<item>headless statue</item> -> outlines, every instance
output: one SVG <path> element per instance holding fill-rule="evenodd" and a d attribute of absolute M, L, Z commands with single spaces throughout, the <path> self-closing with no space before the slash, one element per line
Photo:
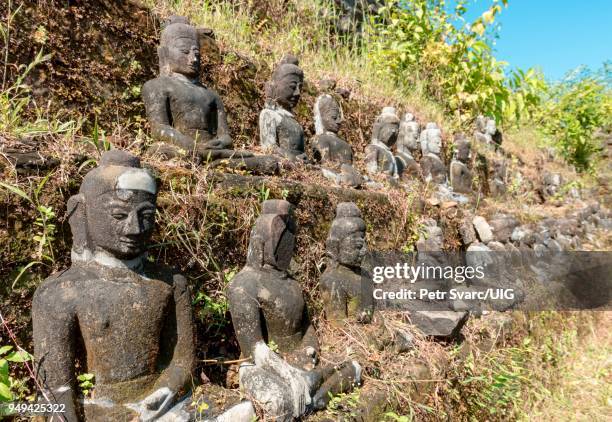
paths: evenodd
<path fill-rule="evenodd" d="M 373 309 L 371 286 L 364 286 L 361 271 L 361 264 L 367 250 L 365 240 L 366 226 L 359 209 L 354 203 L 347 202 L 338 204 L 335 218 L 332 223 L 326 243 L 326 253 L 328 257 L 328 265 L 323 274 L 321 280 L 322 295 L 327 319 L 332 321 L 350 318 L 363 322 L 370 321 Z"/>
<path fill-rule="evenodd" d="M 315 129 L 316 133 L 313 144 L 313 153 L 315 160 L 321 162 L 324 167 L 322 169 L 324 175 L 338 184 L 353 187 L 358 187 L 362 184 L 363 180 L 362 176 L 352 167 L 353 159 L 353 151 L 350 145 L 338 136 L 339 131 L 342 123 L 342 114 L 340 106 L 334 97 L 328 94 L 325 94 L 318 97 L 315 103 L 314 109 Z"/>
<path fill-rule="evenodd" d="M 253 157 L 253 153 L 233 150 L 233 142 L 230 136 L 225 109 L 222 100 L 216 92 L 203 86 L 200 81 L 200 38 L 198 30 L 187 23 L 186 18 L 174 17 L 162 31 L 158 52 L 159 58 L 160 76 L 145 83 L 142 90 L 142 95 L 153 138 L 158 141 L 151 149 L 169 158 L 178 157 L 192 157 L 201 162 L 215 162 L 222 159 L 238 161 L 244 167 L 266 173 L 276 172 L 275 163 L 264 157 Z"/>
<path fill-rule="evenodd" d="M 51 402 L 65 404 L 64 417 L 69 421 L 160 420 L 171 415 L 174 421 L 190 421 L 189 395 L 193 381 L 192 372 L 195 362 L 195 348 L 190 295 L 186 280 L 183 276 L 169 269 L 150 263 L 146 258 L 147 243 L 154 228 L 157 192 L 156 182 L 147 170 L 141 168 L 139 159 L 123 151 L 113 150 L 104 154 L 100 166 L 86 174 L 78 194 L 68 200 L 68 217 L 73 236 L 72 264 L 69 269 L 49 277 L 34 293 L 32 313 L 35 354 L 38 364 L 37 378 L 44 387 L 43 396 Z M 95 386 L 91 398 L 77 399 L 76 372 L 95 374 Z M 245 402 L 233 410 L 253 414 L 251 403 Z"/>
<path fill-rule="evenodd" d="M 369 175 L 381 173 L 393 179 L 397 179 L 399 175 L 396 160 L 391 149 L 396 142 L 399 130 L 399 119 L 397 116 L 395 108 L 391 107 L 385 107 L 377 118 L 373 126 L 371 142 L 366 148 L 366 165 Z"/>
<path fill-rule="evenodd" d="M 471 147 L 470 143 L 463 134 L 456 134 L 454 142 L 454 155 L 449 168 L 449 177 L 451 186 L 454 192 L 463 193 L 468 193 L 472 192 L 472 182 L 473 176 L 467 165 L 469 161 Z"/>
<path fill-rule="evenodd" d="M 276 421 L 290 421 L 301 416 L 308 410 L 325 408 L 329 400 L 329 395 L 347 391 L 360 381 L 361 367 L 355 362 L 347 362 L 337 367 L 322 367 L 317 365 L 319 348 L 315 330 L 311 323 L 300 285 L 287 272 L 294 250 L 296 227 L 292 214 L 293 205 L 284 200 L 268 200 L 263 203 L 262 212 L 251 233 L 246 266 L 239 272 L 229 285 L 228 292 L 229 303 L 232 320 L 242 355 L 251 358 L 253 362 L 242 364 L 239 371 L 241 388 L 264 408 L 266 415 Z M 269 344 L 274 344 L 277 352 L 271 350 Z"/>
<path fill-rule="evenodd" d="M 266 101 L 264 109 L 261 111 L 259 119 L 260 141 L 262 146 L 271 153 L 291 161 L 308 162 L 305 150 L 304 131 L 293 115 L 292 111 L 299 102 L 304 76 L 302 69 L 298 66 L 299 62 L 294 56 L 286 55 L 273 72 L 271 80 L 266 84 Z"/>

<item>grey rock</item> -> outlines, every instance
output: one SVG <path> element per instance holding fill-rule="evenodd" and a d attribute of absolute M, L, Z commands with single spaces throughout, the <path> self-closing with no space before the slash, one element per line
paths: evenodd
<path fill-rule="evenodd" d="M 500 242 L 496 241 L 492 241 L 487 244 L 487 246 L 493 251 L 502 252 L 506 252 L 506 248 L 504 244 Z"/>
<path fill-rule="evenodd" d="M 461 223 L 459 227 L 459 232 L 462 239 L 464 245 L 468 246 L 473 243 L 478 241 L 471 218 L 467 219 L 464 219 Z"/>
<path fill-rule="evenodd" d="M 494 240 L 494 236 L 490 226 L 485 218 L 481 216 L 476 216 L 473 220 L 473 224 L 478 236 L 483 243 L 488 243 Z"/>
<path fill-rule="evenodd" d="M 523 226 L 519 226 L 514 229 L 511 235 L 511 241 L 518 243 L 523 243 L 527 245 L 533 245 L 536 240 L 535 235 L 533 231 L 527 227 Z"/>
<path fill-rule="evenodd" d="M 489 222 L 489 226 L 491 227 L 494 236 L 497 241 L 505 243 L 509 240 L 515 228 L 519 226 L 518 220 L 511 216 L 502 215 L 493 217 Z"/>
<path fill-rule="evenodd" d="M 457 335 L 469 317 L 469 312 L 464 311 L 460 312 L 450 311 L 418 311 L 410 313 L 411 322 L 423 332 L 426 336 L 445 337 L 453 337 Z"/>

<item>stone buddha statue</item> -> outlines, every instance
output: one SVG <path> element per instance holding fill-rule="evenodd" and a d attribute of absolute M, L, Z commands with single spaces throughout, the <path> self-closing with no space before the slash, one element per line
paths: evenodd
<path fill-rule="evenodd" d="M 327 320 L 339 320 L 350 318 L 363 322 L 369 321 L 373 311 L 373 304 L 371 291 L 372 285 L 364 286 L 361 271 L 361 264 L 366 252 L 366 244 L 365 240 L 366 226 L 358 206 L 351 202 L 337 204 L 336 215 L 332 223 L 326 243 L 326 254 L 328 258 L 328 264 L 321 278 L 322 294 Z"/>
<path fill-rule="evenodd" d="M 308 410 L 325 408 L 330 394 L 348 390 L 360 380 L 360 366 L 355 362 L 348 362 L 336 367 L 318 367 L 318 339 L 309 318 L 301 287 L 287 272 L 293 254 L 296 231 L 296 224 L 293 218 L 293 206 L 285 200 L 268 200 L 263 203 L 262 212 L 252 229 L 246 265 L 231 282 L 228 288 L 229 308 L 242 356 L 251 358 L 253 362 L 242 364 L 239 371 L 240 387 L 264 408 L 266 415 L 277 421 L 290 421 L 301 416 Z"/>
<path fill-rule="evenodd" d="M 86 174 L 78 194 L 68 200 L 68 217 L 73 236 L 72 264 L 69 269 L 51 276 L 35 291 L 32 307 L 33 331 L 35 354 L 38 363 L 37 378 L 44 387 L 43 396 L 51 402 L 65 404 L 67 421 L 152 420 L 172 415 L 175 421 L 190 421 L 189 396 L 193 381 L 192 372 L 195 362 L 195 347 L 190 294 L 185 277 L 171 270 L 151 263 L 146 258 L 147 243 L 154 228 L 157 191 L 156 181 L 149 172 L 141 167 L 139 159 L 123 151 L 113 150 L 103 154 L 100 166 Z M 95 375 L 95 386 L 91 398 L 77 399 L 76 373 L 91 373 Z M 248 412 L 253 413 L 251 404 L 247 402 L 237 407 Z"/>
<path fill-rule="evenodd" d="M 216 92 L 203 86 L 200 81 L 200 40 L 199 30 L 188 24 L 186 19 L 181 17 L 173 17 L 162 31 L 158 50 L 160 74 L 157 78 L 147 81 L 142 88 L 142 95 L 151 129 L 152 136 L 157 142 L 152 146 L 152 150 L 168 158 L 179 157 L 192 157 L 201 162 L 215 162 L 222 159 L 238 161 L 244 167 L 264 173 L 272 173 L 276 172 L 275 163 L 268 157 L 254 157 L 251 152 L 234 150 L 228 127 L 227 117 L 222 100 Z"/>
<path fill-rule="evenodd" d="M 473 176 L 467 165 L 470 158 L 471 147 L 470 143 L 463 134 L 456 134 L 454 142 L 454 155 L 450 165 L 449 173 L 451 186 L 454 192 L 463 193 L 470 193 L 472 190 L 472 182 Z"/>
<path fill-rule="evenodd" d="M 374 174 L 381 173 L 395 179 L 398 177 L 398 172 L 396 160 L 391 149 L 396 142 L 399 130 L 399 120 L 394 107 L 385 107 L 377 118 L 373 126 L 372 131 L 371 143 L 366 148 L 366 166 L 369 174 Z"/>
<path fill-rule="evenodd" d="M 316 134 L 312 145 L 314 160 L 321 163 L 323 166 L 322 170 L 324 175 L 338 184 L 353 187 L 357 187 L 361 185 L 363 181 L 361 175 L 352 167 L 353 159 L 353 152 L 351 146 L 337 135 L 343 120 L 340 105 L 332 95 L 328 94 L 323 94 L 317 98 L 314 108 L 314 112 L 315 128 Z"/>
<path fill-rule="evenodd" d="M 305 152 L 304 130 L 293 115 L 292 111 L 299 102 L 304 79 L 304 75 L 297 58 L 291 55 L 287 55 L 283 58 L 274 71 L 271 79 L 266 86 L 266 101 L 264 109 L 260 113 L 259 120 L 260 142 L 265 149 L 279 156 L 292 161 L 308 161 Z"/>
<path fill-rule="evenodd" d="M 431 122 L 426 125 L 426 129 L 422 131 L 420 137 L 420 141 L 422 156 L 420 164 L 423 176 L 426 180 L 439 184 L 445 183 L 446 179 L 446 168 L 440 157 L 442 145 L 442 133 L 436 123 Z"/>
<path fill-rule="evenodd" d="M 479 142 L 496 147 L 502 144 L 502 136 L 501 132 L 497 128 L 496 122 L 493 118 L 482 116 L 478 116 L 476 120 L 476 130 L 474 134 L 475 139 Z"/>
<path fill-rule="evenodd" d="M 415 119 L 414 115 L 410 113 L 406 113 L 400 123 L 396 151 L 396 160 L 398 168 L 398 173 L 403 177 L 415 177 L 420 178 L 420 168 L 414 157 L 419 148 L 419 143 L 420 125 Z"/>

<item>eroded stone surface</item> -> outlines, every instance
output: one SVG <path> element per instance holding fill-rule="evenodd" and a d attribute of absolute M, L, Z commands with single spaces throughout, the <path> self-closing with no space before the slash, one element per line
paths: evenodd
<path fill-rule="evenodd" d="M 442 146 L 442 133 L 437 124 L 433 122 L 429 122 L 424 130 L 420 133 L 420 141 L 421 151 L 424 156 L 428 154 L 432 154 L 438 156 L 440 155 Z"/>
<path fill-rule="evenodd" d="M 472 192 L 472 181 L 473 177 L 472 173 L 467 166 L 463 163 L 457 160 L 453 160 L 450 165 L 450 183 L 452 188 L 454 192 L 463 193 L 468 193 Z"/>
<path fill-rule="evenodd" d="M 494 240 L 493 232 L 492 232 L 491 228 L 485 218 L 481 216 L 476 216 L 473 220 L 473 224 L 478 236 L 483 243 L 488 243 Z"/>
<path fill-rule="evenodd" d="M 469 312 L 465 311 L 419 311 L 410 313 L 411 322 L 419 328 L 425 335 L 441 337 L 452 337 L 457 335 L 469 317 Z"/>

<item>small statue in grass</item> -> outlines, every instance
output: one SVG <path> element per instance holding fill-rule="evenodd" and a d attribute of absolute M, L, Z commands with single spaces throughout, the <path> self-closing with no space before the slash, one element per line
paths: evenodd
<path fill-rule="evenodd" d="M 419 147 L 420 124 L 416 121 L 414 116 L 410 113 L 406 113 L 400 124 L 397 145 L 396 156 L 396 160 L 398 168 L 398 173 L 404 178 L 420 178 L 421 174 L 420 167 L 415 159 L 415 155 L 418 151 Z"/>
<path fill-rule="evenodd" d="M 266 86 L 266 104 L 259 117 L 260 144 L 270 152 L 291 161 L 308 162 L 305 150 L 304 131 L 293 115 L 292 111 L 299 101 L 304 80 L 304 75 L 297 58 L 290 54 L 283 58 L 274 71 L 271 79 Z"/>
<path fill-rule="evenodd" d="M 328 265 L 321 278 L 321 285 L 326 316 L 328 320 L 339 320 L 350 318 L 363 322 L 370 321 L 373 312 L 372 289 L 371 284 L 363 285 L 366 280 L 362 278 L 361 265 L 367 250 L 365 241 L 366 225 L 356 204 L 348 202 L 338 204 L 335 218 L 332 223 L 326 243 L 326 253 L 328 257 Z"/>
<path fill-rule="evenodd" d="M 266 415 L 277 421 L 289 421 L 302 416 L 309 410 L 322 409 L 327 405 L 331 394 L 350 391 L 360 380 L 361 367 L 355 362 L 346 362 L 337 366 L 318 366 L 319 346 L 315 331 L 311 322 L 300 285 L 287 272 L 293 254 L 296 231 L 292 204 L 282 200 L 268 200 L 262 204 L 262 213 L 257 220 L 251 233 L 246 265 L 231 282 L 227 291 L 232 321 L 243 357 L 252 357 L 252 362 L 242 364 L 239 370 L 240 387 L 264 408 Z"/>
<path fill-rule="evenodd" d="M 456 134 L 454 144 L 455 148 L 453 160 L 451 161 L 450 168 L 450 183 L 454 192 L 461 193 L 468 193 L 472 192 L 472 182 L 473 176 L 467 165 L 469 161 L 471 147 L 470 143 L 463 134 Z"/>
<path fill-rule="evenodd" d="M 139 159 L 123 151 L 112 150 L 103 155 L 100 166 L 86 174 L 78 194 L 68 200 L 68 217 L 73 236 L 72 264 L 69 269 L 51 276 L 36 290 L 32 304 L 33 336 L 38 380 L 44 388 L 42 393 L 46 400 L 66 406 L 63 415 L 68 421 L 84 420 L 91 421 L 130 420 L 150 421 L 165 417 L 175 421 L 190 421 L 194 412 L 189 408 L 195 361 L 194 325 L 192 321 L 191 300 L 186 278 L 170 269 L 151 263 L 146 256 L 147 244 L 154 228 L 157 193 L 156 181 L 149 172 L 141 167 Z M 95 387 L 90 398 L 79 399 L 76 376 L 78 372 L 95 374 Z M 249 421 L 255 412 L 248 401 L 227 411 L 238 421 Z"/>
<path fill-rule="evenodd" d="M 399 130 L 399 120 L 394 107 L 385 107 L 377 118 L 373 126 L 371 142 L 366 148 L 366 165 L 368 173 L 372 175 L 377 174 L 383 174 L 392 179 L 398 179 L 398 171 L 396 159 L 391 149 L 396 142 Z"/>
<path fill-rule="evenodd" d="M 145 83 L 142 89 L 142 95 L 153 138 L 157 141 L 150 149 L 168 158 L 180 157 L 193 158 L 197 161 L 215 163 L 221 160 L 238 161 L 235 165 L 265 173 L 275 173 L 277 163 L 269 157 L 254 157 L 251 152 L 234 150 L 228 127 L 227 117 L 222 100 L 216 92 L 202 85 L 200 81 L 200 38 L 198 29 L 188 24 L 185 18 L 174 17 L 162 31 L 158 52 L 159 58 L 160 76 Z"/>
<path fill-rule="evenodd" d="M 363 180 L 362 176 L 352 167 L 353 159 L 353 151 L 350 145 L 338 136 L 339 129 L 342 123 L 342 112 L 340 106 L 334 97 L 328 94 L 325 94 L 318 97 L 315 103 L 314 109 L 315 129 L 316 133 L 312 147 L 315 161 L 321 162 L 323 174 L 328 178 L 341 185 L 353 187 L 358 187 L 362 184 Z"/>
<path fill-rule="evenodd" d="M 421 161 L 420 163 L 423 176 L 427 181 L 431 181 L 438 184 L 443 184 L 446 180 L 446 168 L 440 157 L 442 145 L 442 135 L 440 130 L 436 123 L 431 122 L 426 125 L 426 129 L 422 131 L 420 137 L 420 142 L 422 154 Z"/>

